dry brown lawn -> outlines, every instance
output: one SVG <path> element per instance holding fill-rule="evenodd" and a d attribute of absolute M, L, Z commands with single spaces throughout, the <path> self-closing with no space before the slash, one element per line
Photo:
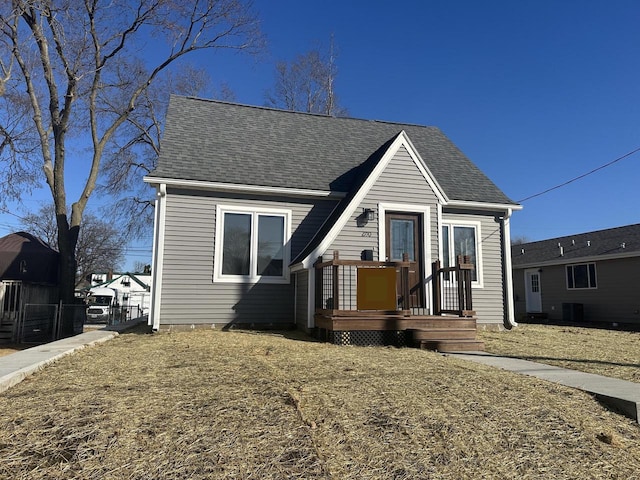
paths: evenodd
<path fill-rule="evenodd" d="M 0 357 L 12 354 L 29 347 L 29 345 L 17 344 L 0 344 Z"/>
<path fill-rule="evenodd" d="M 589 395 L 573 389 L 417 349 L 338 347 L 270 333 L 196 331 L 180 333 L 128 334 L 64 358 L 0 395 L 0 478 L 25 479 L 569 479 L 632 479 L 640 476 L 640 425 L 603 407 Z"/>
<path fill-rule="evenodd" d="M 511 331 L 495 332 L 485 331 L 480 333 L 480 338 L 485 341 L 486 350 L 493 353 L 521 358 L 562 367 L 626 380 L 640 383 L 640 333 L 586 328 L 528 324 L 521 324 Z"/>

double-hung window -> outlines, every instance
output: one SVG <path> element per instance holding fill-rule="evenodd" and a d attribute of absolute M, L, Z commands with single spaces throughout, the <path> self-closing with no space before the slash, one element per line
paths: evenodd
<path fill-rule="evenodd" d="M 290 212 L 285 210 L 228 206 L 218 206 L 216 224 L 215 281 L 222 282 L 251 283 L 257 282 L 274 283 L 286 283 L 290 280 L 288 267 L 290 256 L 289 242 L 290 238 Z"/>
<path fill-rule="evenodd" d="M 566 266 L 567 286 L 568 289 L 593 289 L 597 288 L 596 272 L 595 263 L 586 263 L 582 264 L 570 265 Z"/>
<path fill-rule="evenodd" d="M 480 286 L 481 282 L 481 271 L 478 239 L 479 229 L 479 224 L 455 224 L 443 224 L 441 233 L 442 235 L 442 260 L 444 268 L 455 266 L 457 256 L 461 255 L 470 257 L 470 261 L 474 266 L 472 273 L 472 280 L 474 285 Z"/>

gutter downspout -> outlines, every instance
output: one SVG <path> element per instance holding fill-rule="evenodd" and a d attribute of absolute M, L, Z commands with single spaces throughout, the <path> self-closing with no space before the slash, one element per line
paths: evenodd
<path fill-rule="evenodd" d="M 510 220 L 513 210 L 509 207 L 501 220 L 503 231 L 503 246 L 504 270 L 504 278 L 505 286 L 504 290 L 505 294 L 505 326 L 508 330 L 518 325 L 515 319 L 515 314 L 513 290 L 513 278 L 511 252 Z"/>
<path fill-rule="evenodd" d="M 165 234 L 166 200 L 166 184 L 159 184 L 157 188 L 155 206 L 154 233 L 152 264 L 152 273 L 153 277 L 151 292 L 151 303 L 148 324 L 152 326 L 152 331 L 158 331 L 160 324 L 160 313 L 163 265 Z"/>

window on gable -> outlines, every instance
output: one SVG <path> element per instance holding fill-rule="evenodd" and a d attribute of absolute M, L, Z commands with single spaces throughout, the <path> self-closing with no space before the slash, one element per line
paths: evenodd
<path fill-rule="evenodd" d="M 569 289 L 592 289 L 597 288 L 596 273 L 595 263 L 585 263 L 587 264 L 566 265 L 567 287 Z"/>
<path fill-rule="evenodd" d="M 230 207 L 218 207 L 218 237 L 217 242 L 215 279 L 219 281 L 240 282 L 253 282 L 262 281 L 275 283 L 288 282 L 288 271 L 286 267 L 289 259 L 288 241 L 289 231 L 289 212 L 282 211 L 260 210 L 251 211 Z"/>
<path fill-rule="evenodd" d="M 474 266 L 472 273 L 472 282 L 478 282 L 479 276 L 478 252 L 477 229 L 476 225 L 448 225 L 444 224 L 442 228 L 443 266 L 446 267 L 454 266 L 458 255 L 469 256 L 471 262 Z"/>

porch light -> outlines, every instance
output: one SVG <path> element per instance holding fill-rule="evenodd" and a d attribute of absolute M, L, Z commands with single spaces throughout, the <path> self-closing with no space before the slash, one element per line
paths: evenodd
<path fill-rule="evenodd" d="M 373 209 L 367 208 L 363 208 L 363 212 L 362 216 L 368 221 L 371 221 L 375 219 L 375 212 Z"/>

